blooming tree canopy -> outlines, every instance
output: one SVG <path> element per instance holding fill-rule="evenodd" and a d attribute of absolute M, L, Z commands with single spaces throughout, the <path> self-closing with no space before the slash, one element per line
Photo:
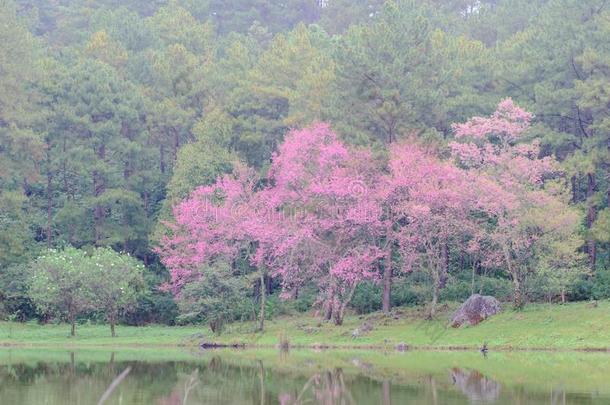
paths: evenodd
<path fill-rule="evenodd" d="M 379 192 L 387 206 L 392 206 L 392 230 L 401 259 L 403 270 L 409 271 L 416 267 L 429 273 L 433 286 L 433 295 L 430 315 L 433 317 L 441 286 L 447 278 L 449 246 L 464 247 L 462 243 L 476 233 L 476 221 L 472 214 L 477 204 L 476 179 L 461 169 L 448 162 L 443 162 L 413 143 L 397 143 L 390 149 L 389 172 Z"/>
<path fill-rule="evenodd" d="M 359 281 L 376 278 L 376 262 L 381 255 L 376 243 L 380 225 L 380 208 L 372 190 L 376 178 L 375 165 L 369 152 L 351 149 L 345 146 L 327 124 L 318 124 L 309 128 L 290 132 L 274 156 L 268 178 L 261 182 L 247 168 L 219 179 L 214 185 L 199 188 L 187 199 L 174 208 L 175 224 L 170 225 L 173 233 L 162 241 L 160 252 L 172 275 L 171 287 L 177 294 L 185 284 L 199 276 L 198 269 L 202 264 L 223 258 L 232 258 L 246 250 L 252 265 L 269 269 L 272 275 L 280 278 L 286 292 L 307 282 L 314 282 L 321 287 L 320 303 L 329 315 L 334 314 L 335 322 L 341 323 L 345 307 Z"/>
<path fill-rule="evenodd" d="M 333 316 L 336 323 L 341 323 L 345 308 L 359 282 L 377 278 L 377 263 L 382 253 L 377 244 L 381 231 L 381 207 L 374 192 L 379 171 L 369 151 L 348 148 L 326 124 L 317 124 L 307 129 L 290 132 L 274 157 L 270 175 L 271 188 L 267 190 L 271 207 L 284 213 L 283 235 L 269 252 L 269 265 L 282 280 L 285 288 L 289 289 L 307 281 L 314 281 L 321 289 L 320 301 L 327 317 Z"/>
<path fill-rule="evenodd" d="M 523 306 L 522 287 L 526 276 L 535 271 L 543 255 L 554 255 L 553 247 L 557 248 L 560 240 L 573 240 L 577 232 L 578 215 L 567 203 L 556 184 L 555 178 L 561 180 L 557 162 L 552 157 L 541 157 L 539 142 L 525 143 L 520 142 L 526 131 L 530 128 L 532 115 L 519 107 L 509 98 L 499 104 L 497 110 L 489 117 L 475 117 L 465 123 L 453 125 L 456 141 L 451 143 L 452 154 L 460 165 L 478 177 L 479 196 L 477 205 L 488 214 L 491 225 L 486 228 L 480 239 L 487 238 L 493 248 L 488 252 L 487 264 L 502 262 L 512 279 L 514 288 L 514 306 L 519 307 Z M 473 242 L 470 249 L 477 250 L 481 245 Z M 577 252 L 572 248 L 573 259 L 577 260 Z"/>
<path fill-rule="evenodd" d="M 430 316 L 434 313 L 440 290 L 447 281 L 451 254 L 474 256 L 485 267 L 506 269 L 514 283 L 515 305 L 522 305 L 521 286 L 526 275 L 534 271 L 540 262 L 547 270 L 557 267 L 556 260 L 543 260 L 556 252 L 562 239 L 573 241 L 571 248 L 561 247 L 562 263 L 571 261 L 570 254 L 579 243 L 575 237 L 578 217 L 566 204 L 554 185 L 560 177 L 557 163 L 550 157 L 541 157 L 539 144 L 521 142 L 533 116 L 508 99 L 500 103 L 496 112 L 489 117 L 478 117 L 454 126 L 456 140 L 450 144 L 453 161 L 445 161 L 416 143 L 405 141 L 391 144 L 386 163 L 374 158 L 371 151 L 348 146 L 324 122 L 289 132 L 274 154 L 267 175 L 261 179 L 253 170 L 238 166 L 232 174 L 221 177 L 213 185 L 200 187 L 174 208 L 175 223 L 169 225 L 172 233 L 164 238 L 158 251 L 171 274 L 170 287 L 178 296 L 186 285 L 203 277 L 202 269 L 221 261 L 230 264 L 245 257 L 250 265 L 259 269 L 261 289 L 267 276 L 279 279 L 285 296 L 307 284 L 316 284 L 319 290 L 318 304 L 326 317 L 341 325 L 345 310 L 358 284 L 366 280 L 378 281 L 383 267 L 384 287 L 396 261 L 401 271 L 421 270 L 427 273 L 432 281 L 433 292 Z M 261 328 L 265 312 L 261 303 Z"/>

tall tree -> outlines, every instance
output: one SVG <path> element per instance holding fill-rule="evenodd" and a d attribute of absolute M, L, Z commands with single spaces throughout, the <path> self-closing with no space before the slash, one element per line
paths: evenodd
<path fill-rule="evenodd" d="M 566 162 L 564 166 L 570 174 L 572 183 L 573 201 L 585 205 L 587 213 L 585 222 L 588 229 L 592 228 L 607 196 L 606 165 L 608 153 L 607 134 L 603 129 L 607 120 L 607 95 L 603 84 L 607 79 L 607 65 L 604 61 L 607 57 L 607 41 L 601 38 L 607 37 L 608 11 L 603 0 L 586 2 L 567 0 L 554 0 L 545 4 L 534 24 L 505 41 L 500 48 L 498 72 L 498 78 L 505 92 L 531 108 L 537 119 L 549 128 L 542 139 L 542 146 Z M 587 243 L 587 249 L 591 269 L 595 269 L 598 255 L 596 241 L 590 232 Z M 520 63 L 507 65 L 508 60 L 520 60 Z"/>
<path fill-rule="evenodd" d="M 487 52 L 481 43 L 463 38 L 455 38 L 435 28 L 432 11 L 428 6 L 411 1 L 388 1 L 372 24 L 352 27 L 340 40 L 336 54 L 338 78 L 335 89 L 335 113 L 334 120 L 343 130 L 361 141 L 371 137 L 383 143 L 390 143 L 413 132 L 420 132 L 431 135 L 450 133 L 450 123 L 473 114 L 485 100 L 472 91 L 478 87 L 485 87 L 490 80 L 490 75 L 482 57 Z"/>
<path fill-rule="evenodd" d="M 513 282 L 514 305 L 517 309 L 524 305 L 523 289 L 526 277 L 537 270 L 544 253 L 547 257 L 555 254 L 565 256 L 566 252 L 553 252 L 553 249 L 561 247 L 561 241 L 578 240 L 578 213 L 568 206 L 561 187 L 553 186 L 552 178 L 558 175 L 557 161 L 550 157 L 540 158 L 540 149 L 538 140 L 529 144 L 520 142 L 529 128 L 532 115 L 515 105 L 511 99 L 506 99 L 499 104 L 495 113 L 489 117 L 475 117 L 465 123 L 454 125 L 457 141 L 451 144 L 453 154 L 461 164 L 481 177 L 489 176 L 487 181 L 480 182 L 479 203 L 494 225 L 488 234 Z M 571 243 L 569 252 L 576 262 L 578 243 Z"/>

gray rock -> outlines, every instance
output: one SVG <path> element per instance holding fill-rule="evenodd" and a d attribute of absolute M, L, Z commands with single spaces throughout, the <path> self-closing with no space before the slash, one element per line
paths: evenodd
<path fill-rule="evenodd" d="M 401 352 L 409 350 L 409 346 L 405 343 L 403 342 L 399 342 L 395 347 L 396 350 Z"/>
<path fill-rule="evenodd" d="M 451 326 L 457 328 L 466 323 L 471 325 L 475 325 L 501 311 L 501 306 L 498 300 L 491 296 L 482 296 L 478 294 L 474 294 L 465 301 L 461 306 L 453 315 L 451 319 Z"/>
<path fill-rule="evenodd" d="M 352 338 L 356 339 L 357 338 L 373 330 L 374 328 L 372 324 L 368 322 L 365 321 L 360 327 L 356 328 L 352 333 Z"/>

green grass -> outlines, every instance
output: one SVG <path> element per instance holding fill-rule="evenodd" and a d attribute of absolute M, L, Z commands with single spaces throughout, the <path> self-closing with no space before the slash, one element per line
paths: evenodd
<path fill-rule="evenodd" d="M 117 337 L 113 338 L 110 335 L 110 328 L 106 325 L 96 325 L 90 324 L 76 325 L 77 337 L 70 337 L 70 326 L 65 324 L 57 325 L 53 324 L 41 325 L 34 322 L 23 323 L 5 322 L 0 322 L 0 346 L 67 347 L 87 347 L 110 346 L 116 347 L 175 346 L 192 345 L 194 341 L 200 340 L 202 334 L 207 332 L 205 327 L 195 326 L 184 327 L 180 326 L 174 327 L 155 325 L 140 327 L 117 326 Z"/>
<path fill-rule="evenodd" d="M 610 349 L 610 301 L 602 301 L 596 306 L 586 303 L 573 303 L 565 305 L 533 304 L 518 312 L 508 309 L 477 326 L 455 329 L 447 327 L 447 320 L 455 305 L 451 305 L 439 314 L 436 320 L 424 320 L 422 309 L 397 308 L 393 317 L 386 317 L 378 313 L 362 316 L 347 316 L 343 326 L 337 327 L 330 323 L 322 323 L 311 315 L 278 318 L 267 322 L 265 333 L 254 332 L 255 326 L 253 322 L 230 324 L 221 336 L 212 336 L 206 326 L 174 327 L 155 326 L 141 327 L 117 327 L 117 338 L 111 338 L 109 328 L 101 325 L 78 325 L 76 338 L 69 337 L 69 327 L 65 325 L 48 325 L 42 326 L 35 324 L 0 323 L 0 345 L 64 347 L 90 347 L 103 346 L 126 347 L 159 346 L 189 346 L 205 340 L 221 343 L 239 343 L 262 346 L 274 346 L 278 344 L 281 336 L 285 336 L 292 346 L 319 346 L 392 348 L 402 342 L 412 347 L 441 349 L 452 348 L 477 348 L 486 342 L 491 349 Z M 366 321 L 373 325 L 373 330 L 357 338 L 352 338 L 352 331 Z"/>
<path fill-rule="evenodd" d="M 266 333 L 249 333 L 250 325 L 233 325 L 216 340 L 227 343 L 238 342 L 262 345 L 276 345 L 280 335 L 285 334 L 292 345 L 314 346 L 327 344 L 335 346 L 394 346 L 400 343 L 422 348 L 477 348 L 486 342 L 490 348 L 518 349 L 610 349 L 610 301 L 602 301 L 595 307 L 589 303 L 574 303 L 565 305 L 533 304 L 520 311 L 506 309 L 501 313 L 476 326 L 456 329 L 447 326 L 448 320 L 455 305 L 450 306 L 441 313 L 436 320 L 425 320 L 420 309 L 399 309 L 395 311 L 397 319 L 377 314 L 359 317 L 351 316 L 345 319 L 344 325 L 337 327 L 331 324 L 321 324 L 314 317 L 285 318 L 267 322 Z M 352 338 L 352 331 L 366 321 L 374 325 L 374 330 L 360 337 Z"/>

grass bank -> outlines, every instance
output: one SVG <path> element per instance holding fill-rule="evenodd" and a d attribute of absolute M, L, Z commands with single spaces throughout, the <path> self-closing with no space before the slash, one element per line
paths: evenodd
<path fill-rule="evenodd" d="M 491 349 L 610 350 L 610 301 L 602 301 L 594 305 L 590 303 L 573 303 L 565 305 L 532 304 L 518 312 L 508 309 L 477 326 L 455 329 L 447 327 L 447 321 L 455 305 L 446 306 L 435 320 L 424 320 L 423 309 L 397 308 L 389 318 L 379 313 L 361 316 L 347 316 L 342 327 L 322 322 L 310 315 L 277 318 L 266 323 L 265 333 L 255 332 L 253 322 L 230 324 L 221 336 L 212 336 L 206 326 L 172 327 L 158 326 L 136 327 L 119 327 L 117 331 L 118 337 L 111 339 L 109 327 L 100 325 L 79 325 L 76 338 L 69 337 L 69 327 L 65 325 L 49 325 L 0 323 L 0 346 L 81 347 L 112 346 L 117 347 L 190 346 L 205 341 L 223 344 L 241 344 L 266 347 L 274 346 L 285 340 L 292 346 L 301 347 L 376 348 L 394 348 L 402 343 L 412 348 L 437 349 L 461 348 L 468 349 L 478 349 L 484 342 Z M 353 331 L 367 329 L 364 325 L 370 326 L 372 330 L 361 332 L 358 337 L 353 337 Z"/>

